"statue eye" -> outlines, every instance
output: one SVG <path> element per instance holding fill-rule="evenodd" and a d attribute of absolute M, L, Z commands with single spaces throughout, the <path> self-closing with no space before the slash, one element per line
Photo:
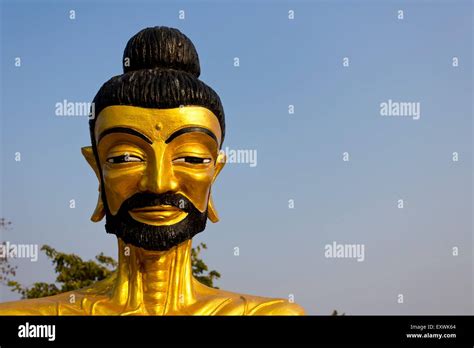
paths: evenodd
<path fill-rule="evenodd" d="M 189 156 L 184 156 L 186 157 L 181 157 L 174 160 L 173 159 L 173 163 L 181 163 L 200 164 L 207 164 L 211 162 L 211 159 L 209 158 L 204 158 Z"/>
<path fill-rule="evenodd" d="M 116 156 L 107 158 L 107 162 L 110 163 L 120 163 L 139 162 L 143 162 L 143 160 L 139 157 L 134 155 L 124 154 L 125 155 Z"/>

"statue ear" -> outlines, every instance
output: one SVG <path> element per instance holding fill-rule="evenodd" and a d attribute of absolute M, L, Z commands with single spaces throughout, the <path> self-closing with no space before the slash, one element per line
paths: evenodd
<path fill-rule="evenodd" d="M 226 159 L 226 155 L 224 151 L 220 151 L 220 152 L 216 161 L 216 170 L 214 176 L 212 180 L 212 184 L 215 181 L 221 170 L 222 170 L 226 163 L 227 157 Z"/>
<path fill-rule="evenodd" d="M 105 215 L 105 211 L 101 195 L 100 175 L 98 165 L 97 165 L 93 150 L 91 146 L 86 147 L 81 147 L 81 151 L 86 160 L 91 167 L 95 173 L 99 181 L 99 190 L 98 188 L 99 193 L 98 200 L 94 211 L 91 217 L 92 222 L 98 222 L 103 219 Z"/>
<path fill-rule="evenodd" d="M 214 206 L 214 203 L 212 198 L 212 194 L 210 192 L 208 203 L 208 217 L 211 222 L 215 223 L 219 221 L 219 218 L 216 210 Z M 224 152 L 220 152 L 220 153 L 216 161 L 216 169 L 212 182 L 213 184 L 216 179 L 218 175 L 225 165 L 226 163 L 226 156 Z"/>
<path fill-rule="evenodd" d="M 218 218 L 217 212 L 214 207 L 213 199 L 211 194 L 209 195 L 208 206 L 208 217 L 211 222 L 215 223 L 219 221 L 219 216 Z"/>
<path fill-rule="evenodd" d="M 92 146 L 81 147 L 81 151 L 86 160 L 91 167 L 95 173 L 98 179 L 100 180 L 99 170 L 96 161 L 95 156 L 93 151 Z"/>

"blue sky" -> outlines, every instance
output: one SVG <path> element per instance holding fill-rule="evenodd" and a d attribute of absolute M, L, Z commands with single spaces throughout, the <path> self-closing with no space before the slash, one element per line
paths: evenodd
<path fill-rule="evenodd" d="M 64 100 L 90 102 L 103 82 L 120 73 L 123 50 L 128 39 L 142 28 L 158 25 L 177 27 L 194 42 L 201 60 L 201 79 L 218 91 L 226 112 L 227 133 L 224 148 L 258 150 L 258 165 L 227 164 L 212 190 L 221 221 L 195 237 L 195 243 L 206 242 L 205 261 L 223 275 L 217 286 L 223 289 L 264 296 L 287 297 L 291 294 L 311 314 L 330 314 L 333 308 L 350 314 L 473 314 L 472 225 L 472 14 L 472 1 L 277 1 L 224 1 L 121 1 L 117 2 L 3 1 L 1 7 L 1 216 L 13 221 L 12 228 L 3 233 L 3 239 L 15 243 L 47 244 L 66 252 L 73 252 L 89 260 L 101 251 L 116 256 L 116 238 L 106 234 L 102 225 L 88 221 L 97 200 L 97 180 L 80 154 L 80 147 L 90 145 L 86 117 L 55 117 L 55 104 Z M 19 259 L 19 280 L 25 283 L 55 279 L 49 262 L 43 254 L 37 263 Z M 421 119 L 380 117 L 379 105 L 388 100 L 421 103 Z M 365 244 L 365 261 L 324 258 L 324 246 L 333 242 Z M 19 298 L 3 288 L 0 301 Z M 350 152 L 350 162 L 342 162 L 342 152 Z M 349 57 L 350 67 L 342 67 L 342 57 Z M 459 152 L 460 161 L 452 162 L 452 152 Z M 186 20 L 178 19 L 178 10 L 185 10 Z M 288 10 L 295 10 L 295 20 L 288 20 Z M 452 57 L 459 57 L 459 67 L 452 67 Z M 399 9 L 404 10 L 404 20 L 396 19 Z M 397 294 L 404 294 L 404 304 L 397 303 Z M 296 107 L 293 115 L 287 114 L 290 103 Z M 69 200 L 76 200 L 76 209 L 69 209 Z M 403 209 L 396 208 L 400 198 L 406 203 Z M 458 256 L 451 255 L 455 245 L 461 250 Z M 21 57 L 21 67 L 15 67 L 15 57 Z M 20 152 L 23 160 L 15 162 L 15 152 Z M 296 203 L 294 209 L 287 208 L 290 198 Z M 74 21 L 69 18 L 70 9 L 77 13 Z M 240 67 L 233 66 L 235 56 L 240 59 Z M 233 256 L 236 245 L 241 255 Z"/>

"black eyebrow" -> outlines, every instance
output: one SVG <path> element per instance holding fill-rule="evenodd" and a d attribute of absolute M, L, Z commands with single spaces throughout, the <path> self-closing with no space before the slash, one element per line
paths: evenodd
<path fill-rule="evenodd" d="M 99 143 L 102 138 L 107 135 L 113 133 L 124 133 L 136 136 L 142 139 L 147 142 L 147 143 L 152 144 L 152 140 L 143 134 L 133 129 L 124 127 L 114 127 L 108 129 L 104 131 L 99 135 L 98 142 Z"/>
<path fill-rule="evenodd" d="M 183 134 L 191 132 L 200 132 L 206 134 L 215 140 L 218 145 L 218 141 L 216 136 L 214 133 L 207 129 L 202 127 L 187 127 L 178 130 L 171 134 L 165 142 L 167 144 L 169 143 L 177 137 Z"/>

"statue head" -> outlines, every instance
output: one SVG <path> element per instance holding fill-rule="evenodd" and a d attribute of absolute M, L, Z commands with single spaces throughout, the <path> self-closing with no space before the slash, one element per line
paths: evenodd
<path fill-rule="evenodd" d="M 149 250 L 163 251 L 184 242 L 205 229 L 207 217 L 214 222 L 219 221 L 211 197 L 211 187 L 225 163 L 225 155 L 220 150 L 224 139 L 225 129 L 224 111 L 219 97 L 213 89 L 198 79 L 200 72 L 199 58 L 193 43 L 177 29 L 161 27 L 143 29 L 128 41 L 123 56 L 123 74 L 111 78 L 100 88 L 93 101 L 95 113 L 89 121 L 92 146 L 83 148 L 82 152 L 93 169 L 99 181 L 99 199 L 91 220 L 96 222 L 106 217 L 106 231 L 116 235 L 126 243 Z"/>

